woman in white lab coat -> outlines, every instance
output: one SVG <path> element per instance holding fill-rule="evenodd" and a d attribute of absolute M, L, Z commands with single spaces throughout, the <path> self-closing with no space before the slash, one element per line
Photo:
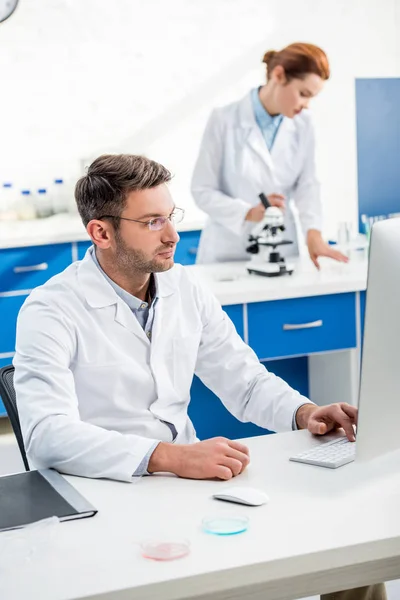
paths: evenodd
<path fill-rule="evenodd" d="M 286 255 L 299 253 L 294 216 L 288 201 L 292 199 L 298 210 L 299 218 L 311 258 L 318 268 L 318 257 L 327 256 L 340 261 L 347 261 L 346 257 L 328 245 L 321 236 L 321 203 L 319 185 L 315 171 L 315 147 L 313 126 L 308 108 L 311 99 L 321 91 L 330 74 L 328 59 L 321 49 L 311 44 L 295 43 L 278 52 L 268 51 L 263 59 L 267 69 L 267 83 L 259 88 L 254 89 L 239 101 L 213 111 L 206 127 L 192 180 L 192 193 L 196 203 L 209 217 L 202 233 L 197 258 L 198 263 L 223 262 L 233 260 L 244 260 L 250 257 L 246 250 L 251 229 L 263 218 L 265 209 L 259 198 L 260 193 L 264 193 L 270 203 L 283 209 L 285 214 L 286 238 L 294 241 L 281 253 Z"/>

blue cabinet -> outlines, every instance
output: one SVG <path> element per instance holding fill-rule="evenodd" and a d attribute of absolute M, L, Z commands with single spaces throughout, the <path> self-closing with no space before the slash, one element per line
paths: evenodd
<path fill-rule="evenodd" d="M 52 245 L 6 249 L 0 251 L 0 293 L 5 292 L 21 290 L 30 290 L 44 283 L 51 277 L 63 270 L 71 263 L 71 244 L 56 244 Z"/>
<path fill-rule="evenodd" d="M 194 377 L 191 392 L 191 400 L 188 410 L 189 415 L 194 425 L 198 437 L 202 440 L 213 437 L 222 436 L 231 439 L 236 439 L 260 435 L 264 435 L 270 432 L 251 423 L 242 423 L 231 414 L 224 406 L 217 396 L 202 383 L 199 378 Z"/>
<path fill-rule="evenodd" d="M 12 358 L 1 358 L 0 356 L 0 369 L 11 364 L 12 364 Z M 0 417 L 6 416 L 6 411 L 0 397 Z"/>
<path fill-rule="evenodd" d="M 272 432 L 251 423 L 242 423 L 231 414 L 224 406 L 217 396 L 202 383 L 196 376 L 191 387 L 191 400 L 188 411 L 195 428 L 198 437 L 202 440 L 213 437 L 222 436 L 231 439 L 237 439 L 260 435 L 264 435 Z M 308 387 L 308 357 L 299 357 L 297 358 L 265 362 L 265 367 L 271 372 L 283 379 L 307 398 L 309 392 Z"/>
<path fill-rule="evenodd" d="M 244 339 L 244 326 L 243 309 L 243 305 L 231 305 L 222 307 L 232 321 L 239 335 Z"/>
<path fill-rule="evenodd" d="M 27 296 L 23 295 L 15 295 L 17 296 L 0 297 L 0 312 L 1 324 L 0 347 L 0 354 L 14 352 L 15 348 L 16 324 L 18 313 Z"/>
<path fill-rule="evenodd" d="M 201 232 L 199 231 L 187 231 L 185 232 L 179 232 L 180 240 L 177 245 L 175 253 L 175 262 L 185 265 L 190 265 L 194 264 L 196 260 L 197 250 Z"/>
<path fill-rule="evenodd" d="M 77 243 L 77 259 L 81 261 L 84 257 L 88 248 L 92 245 L 92 241 L 82 241 Z"/>
<path fill-rule="evenodd" d="M 10 354 L 14 352 L 15 348 L 16 322 L 19 311 L 27 296 L 25 295 L 17 295 L 15 296 L 10 296 L 0 297 L 0 315 L 1 323 L 0 346 L 0 354 Z M 12 364 L 12 356 L 0 357 L 0 368 Z M 6 412 L 0 398 L 0 417 L 5 416 Z"/>
<path fill-rule="evenodd" d="M 272 358 L 307 355 L 313 353 L 351 348 L 356 347 L 356 316 L 355 305 L 356 299 L 354 293 L 339 294 L 256 303 L 248 304 L 248 328 L 249 344 L 261 360 Z"/>

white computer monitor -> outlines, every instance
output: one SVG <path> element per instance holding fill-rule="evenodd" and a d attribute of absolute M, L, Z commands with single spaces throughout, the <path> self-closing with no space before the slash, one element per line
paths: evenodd
<path fill-rule="evenodd" d="M 372 228 L 369 257 L 367 293 L 359 402 L 359 413 L 356 452 L 356 460 L 368 460 L 400 448 L 400 271 L 400 217 L 376 223 Z"/>

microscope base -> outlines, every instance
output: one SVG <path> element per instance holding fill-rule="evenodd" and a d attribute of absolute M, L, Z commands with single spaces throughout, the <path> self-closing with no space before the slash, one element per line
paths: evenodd
<path fill-rule="evenodd" d="M 249 262 L 246 266 L 247 270 L 250 274 L 254 274 L 269 277 L 274 277 L 281 276 L 286 274 L 291 275 L 294 270 L 294 266 L 283 262 L 275 263 L 263 263 Z"/>

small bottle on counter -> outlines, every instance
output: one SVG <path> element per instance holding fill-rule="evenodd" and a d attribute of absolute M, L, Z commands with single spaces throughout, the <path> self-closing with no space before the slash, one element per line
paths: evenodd
<path fill-rule="evenodd" d="M 18 217 L 21 220 L 28 220 L 36 218 L 36 214 L 34 204 L 33 197 L 30 190 L 22 190 L 17 209 Z"/>
<path fill-rule="evenodd" d="M 61 179 L 54 179 L 52 190 L 52 205 L 53 213 L 56 214 L 60 213 L 67 212 L 68 208 L 65 196 L 64 184 L 64 180 L 60 178 Z"/>
<path fill-rule="evenodd" d="M 36 206 L 36 214 L 38 218 L 46 218 L 52 215 L 53 211 L 52 200 L 45 188 L 41 188 L 37 190 L 35 202 Z"/>
<path fill-rule="evenodd" d="M 15 220 L 18 218 L 17 211 L 17 204 L 15 194 L 13 187 L 11 183 L 3 183 L 0 189 L 0 221 L 6 221 Z"/>

